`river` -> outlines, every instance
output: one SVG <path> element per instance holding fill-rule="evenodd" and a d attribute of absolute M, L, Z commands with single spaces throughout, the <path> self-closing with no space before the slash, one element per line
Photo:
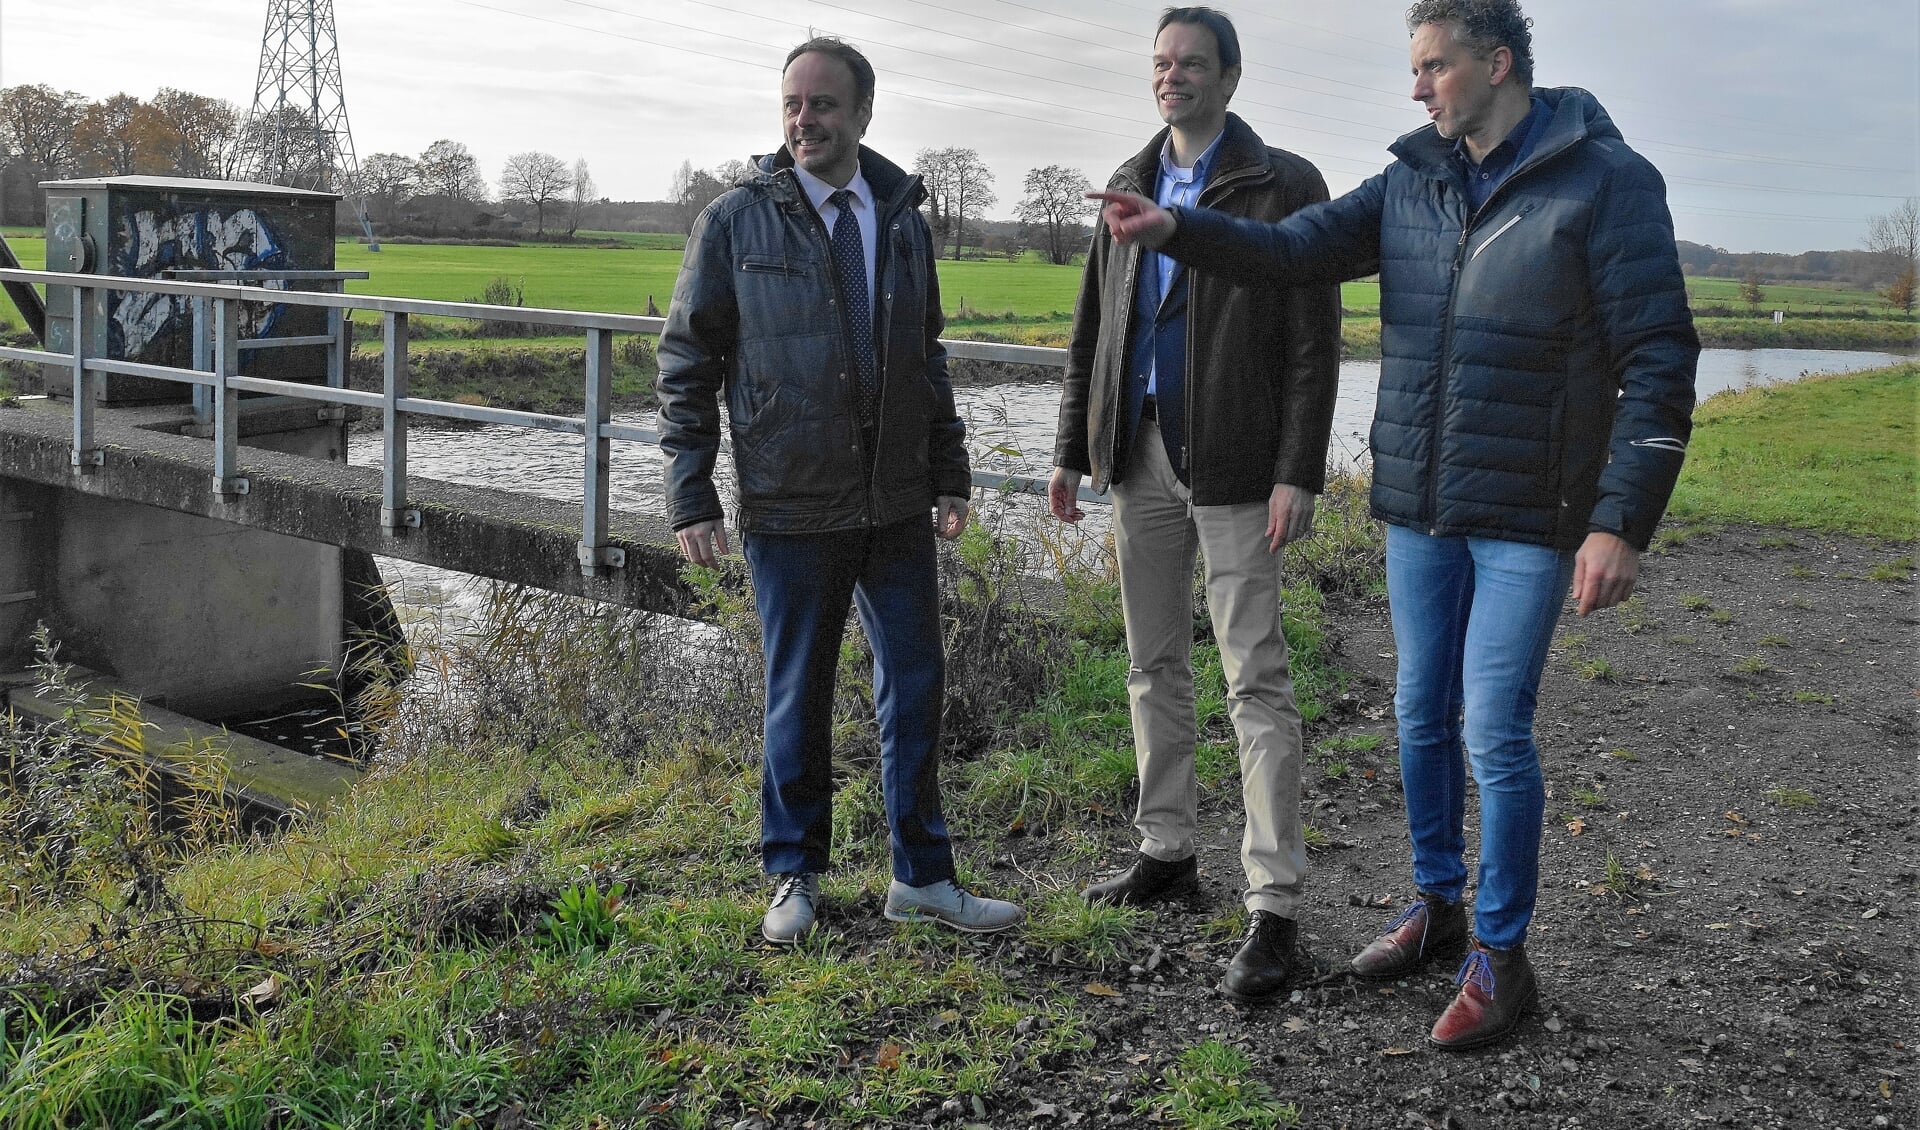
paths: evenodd
<path fill-rule="evenodd" d="M 497 426 L 472 429 L 416 428 L 409 433 L 409 472 L 418 476 L 468 484 L 510 488 L 578 505 L 582 457 L 580 441 L 570 436 Z M 1058 396 L 1057 384 L 1040 383 L 968 387 L 955 390 L 977 469 L 1042 476 L 1050 470 Z M 1702 352 L 1696 383 L 1698 397 L 1788 381 L 1815 374 L 1857 371 L 1893 365 L 1912 358 L 1885 352 L 1776 349 L 1745 350 L 1713 349 Z M 1365 466 L 1367 433 L 1373 412 L 1380 366 L 1378 361 L 1343 362 L 1329 457 L 1331 463 L 1350 470 Z M 616 510 L 651 511 L 660 507 L 661 458 L 651 445 L 614 443 L 611 504 Z M 415 613 L 431 613 L 456 600 L 465 577 L 404 562 L 381 559 L 382 574 L 400 583 L 399 602 Z M 350 447 L 350 462 L 377 467 L 382 457 L 379 434 L 356 433 Z M 619 423 L 650 427 L 656 422 L 651 410 L 617 414 Z M 1089 524 L 1104 527 L 1103 507 L 1090 507 Z M 1016 513 L 1038 507 L 1036 498 L 1012 506 Z"/>

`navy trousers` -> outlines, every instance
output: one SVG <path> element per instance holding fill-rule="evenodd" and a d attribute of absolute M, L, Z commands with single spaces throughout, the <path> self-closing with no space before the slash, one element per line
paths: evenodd
<path fill-rule="evenodd" d="M 875 656 L 873 690 L 880 731 L 882 780 L 894 878 L 916 887 L 955 877 L 951 846 L 940 802 L 938 768 L 944 675 L 934 535 L 929 516 L 886 527 L 815 534 L 747 534 L 744 546 L 752 576 L 766 662 L 766 706 L 762 792 L 762 864 L 770 875 L 828 868 L 832 835 L 832 709 L 836 669 L 850 603 L 856 605 Z"/>

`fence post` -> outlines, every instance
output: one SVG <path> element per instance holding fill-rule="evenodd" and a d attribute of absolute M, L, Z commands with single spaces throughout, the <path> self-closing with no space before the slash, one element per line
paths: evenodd
<path fill-rule="evenodd" d="M 229 385 L 229 380 L 239 372 L 239 313 L 237 300 L 219 297 L 214 303 L 213 369 L 216 383 L 212 389 L 214 412 L 214 488 L 216 493 L 227 498 L 248 493 L 249 481 L 238 474 L 238 437 L 239 425 L 238 392 Z"/>
<path fill-rule="evenodd" d="M 73 391 L 73 443 L 71 463 L 77 473 L 85 474 L 104 463 L 104 453 L 97 445 L 95 431 L 98 395 L 103 377 L 88 377 L 86 370 L 87 347 L 93 330 L 93 318 L 89 299 L 90 287 L 75 286 L 70 289 L 73 296 L 73 342 L 72 365 Z"/>
<path fill-rule="evenodd" d="M 402 312 L 389 312 L 384 317 L 383 486 L 381 514 L 382 527 L 393 533 L 407 527 L 419 528 L 421 519 L 418 509 L 409 509 L 406 503 L 407 424 L 405 415 L 396 405 L 409 394 L 408 315 Z"/>
<path fill-rule="evenodd" d="M 602 430 L 610 421 L 613 358 L 611 330 L 589 329 L 587 337 L 584 418 L 585 425 L 582 537 L 577 553 L 583 576 L 598 577 L 604 567 L 624 568 L 625 551 L 607 544 L 610 484 L 610 441 Z"/>

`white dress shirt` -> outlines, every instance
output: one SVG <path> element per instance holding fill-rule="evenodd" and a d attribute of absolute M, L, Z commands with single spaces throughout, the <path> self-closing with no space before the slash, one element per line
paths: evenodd
<path fill-rule="evenodd" d="M 861 237 L 870 310 L 874 309 L 876 278 L 877 216 L 873 193 L 863 174 L 859 170 L 844 188 L 853 196 L 854 217 L 858 224 Z M 830 237 L 840 210 L 828 202 L 828 197 L 839 190 L 796 164 L 793 171 L 825 226 Z"/>

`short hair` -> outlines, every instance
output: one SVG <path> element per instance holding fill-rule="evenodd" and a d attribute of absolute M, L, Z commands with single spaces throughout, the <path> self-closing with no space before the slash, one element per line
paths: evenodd
<path fill-rule="evenodd" d="M 1243 60 L 1235 26 L 1224 13 L 1206 6 L 1187 6 L 1183 7 L 1170 7 L 1164 10 L 1155 29 L 1155 39 L 1168 25 L 1176 23 L 1201 26 L 1212 32 L 1217 44 L 1217 51 L 1222 69 L 1239 66 Z"/>
<path fill-rule="evenodd" d="M 1408 10 L 1406 18 L 1410 34 L 1425 24 L 1453 24 L 1455 43 L 1467 48 L 1476 58 L 1486 59 L 1496 47 L 1508 47 L 1513 57 L 1512 73 L 1524 87 L 1532 87 L 1534 66 L 1530 29 L 1534 21 L 1523 14 L 1518 0 L 1420 0 Z"/>
<path fill-rule="evenodd" d="M 854 79 L 856 90 L 856 102 L 868 102 L 873 98 L 876 86 L 875 72 L 871 64 L 861 52 L 850 43 L 833 36 L 816 36 L 794 47 L 788 54 L 782 69 L 783 76 L 796 58 L 808 53 L 820 53 L 836 59 L 848 68 Z"/>

